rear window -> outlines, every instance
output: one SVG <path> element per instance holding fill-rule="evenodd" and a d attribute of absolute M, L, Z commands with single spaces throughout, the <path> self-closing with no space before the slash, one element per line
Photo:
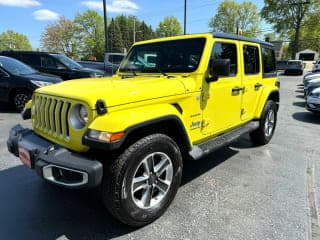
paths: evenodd
<path fill-rule="evenodd" d="M 263 76 L 266 77 L 271 77 L 276 75 L 276 70 L 275 57 L 275 53 L 273 49 L 269 48 L 262 47 L 263 68 Z M 278 64 L 286 64 L 287 61 L 278 61 Z"/>

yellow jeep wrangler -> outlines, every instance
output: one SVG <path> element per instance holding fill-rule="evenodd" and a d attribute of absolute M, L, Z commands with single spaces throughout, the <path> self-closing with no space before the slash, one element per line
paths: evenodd
<path fill-rule="evenodd" d="M 104 205 L 116 218 L 126 224 L 134 226 L 142 226 L 155 220 L 163 214 L 174 198 L 180 185 L 183 168 L 183 160 L 190 159 L 197 160 L 221 146 L 229 143 L 245 133 L 249 133 L 253 142 L 258 145 L 267 144 L 272 137 L 276 126 L 279 97 L 279 84 L 277 80 L 274 49 L 270 43 L 233 35 L 217 33 L 211 34 L 207 33 L 158 39 L 135 43 L 122 62 L 116 74 L 109 78 L 104 78 L 73 80 L 41 88 L 36 91 L 22 114 L 25 119 L 31 118 L 33 129 L 26 129 L 19 125 L 12 128 L 7 144 L 9 151 L 19 157 L 26 165 L 35 170 L 40 177 L 55 184 L 71 188 L 97 187 L 101 188 Z"/>

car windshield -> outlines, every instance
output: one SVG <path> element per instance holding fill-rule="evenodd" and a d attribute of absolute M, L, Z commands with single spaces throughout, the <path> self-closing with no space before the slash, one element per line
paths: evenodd
<path fill-rule="evenodd" d="M 15 59 L 14 59 L 7 57 L 0 57 L 0 66 L 8 72 L 14 75 L 19 75 L 17 76 L 23 75 L 27 75 L 32 74 L 37 72 L 32 68 L 25 64 Z"/>
<path fill-rule="evenodd" d="M 82 66 L 73 60 L 64 55 L 58 54 L 49 54 L 52 56 L 57 59 L 66 66 L 71 69 L 78 69 L 83 68 Z"/>
<path fill-rule="evenodd" d="M 171 41 L 166 41 L 154 43 L 139 45 L 134 46 L 128 54 L 124 61 L 122 63 L 120 68 L 120 72 L 133 72 L 164 73 L 187 72 L 191 72 L 195 71 L 198 67 L 204 47 L 205 42 L 205 38 L 194 38 L 192 39 L 177 40 Z"/>

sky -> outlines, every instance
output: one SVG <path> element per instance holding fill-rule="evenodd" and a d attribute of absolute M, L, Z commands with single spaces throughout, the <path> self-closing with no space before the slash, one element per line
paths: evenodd
<path fill-rule="evenodd" d="M 40 47 L 40 42 L 41 34 L 47 25 L 56 21 L 61 15 L 69 19 L 73 19 L 76 13 L 82 13 L 89 9 L 97 10 L 103 16 L 103 0 L 0 0 L 0 33 L 10 29 L 23 34 L 28 37 L 33 48 L 35 49 Z M 177 17 L 183 27 L 183 20 L 184 0 L 107 0 L 107 12 L 108 17 L 113 17 L 121 14 L 137 16 L 139 20 L 144 21 L 155 29 L 165 16 L 173 16 Z M 209 31 L 208 23 L 211 18 L 215 14 L 218 7 L 222 0 L 187 0 L 187 33 L 200 33 Z M 263 5 L 263 0 L 254 0 L 260 10 Z M 238 2 L 243 2 L 240 0 L 235 0 Z"/>

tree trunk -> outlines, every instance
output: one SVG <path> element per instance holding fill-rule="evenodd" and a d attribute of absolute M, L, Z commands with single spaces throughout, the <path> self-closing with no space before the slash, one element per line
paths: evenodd
<path fill-rule="evenodd" d="M 292 54 L 291 58 L 294 59 L 295 59 L 297 51 L 298 53 L 299 51 L 299 36 L 300 30 L 301 20 L 298 20 L 297 25 L 295 29 L 295 33 L 294 42 Z"/>

